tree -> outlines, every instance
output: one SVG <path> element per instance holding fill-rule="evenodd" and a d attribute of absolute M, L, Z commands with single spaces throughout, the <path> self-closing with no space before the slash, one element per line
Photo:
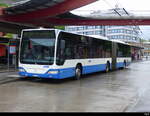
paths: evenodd
<path fill-rule="evenodd" d="M 3 37 L 8 38 L 13 38 L 13 34 L 8 33 Z"/>
<path fill-rule="evenodd" d="M 65 26 L 54 26 L 55 29 L 65 30 Z"/>
<path fill-rule="evenodd" d="M 142 42 L 148 42 L 148 40 L 142 39 L 140 37 L 140 42 L 144 43 Z"/>
<path fill-rule="evenodd" d="M 10 6 L 4 3 L 0 3 L 0 7 L 7 7 Z"/>

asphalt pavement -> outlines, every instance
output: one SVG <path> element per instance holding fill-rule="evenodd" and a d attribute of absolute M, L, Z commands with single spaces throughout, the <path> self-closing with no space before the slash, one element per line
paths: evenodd
<path fill-rule="evenodd" d="M 101 72 L 83 76 L 84 77 L 80 80 L 67 79 L 61 80 L 43 79 L 45 80 L 37 79 L 22 79 L 18 76 L 17 72 L 12 72 L 0 73 L 0 112 L 146 112 L 150 111 L 149 103 L 150 93 L 149 94 L 150 88 L 150 61 L 142 61 L 140 62 L 132 63 L 128 68 L 107 73 Z"/>

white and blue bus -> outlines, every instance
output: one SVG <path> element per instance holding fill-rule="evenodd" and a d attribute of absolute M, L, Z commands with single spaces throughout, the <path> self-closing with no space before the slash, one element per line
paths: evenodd
<path fill-rule="evenodd" d="M 116 48 L 116 68 L 119 68 L 124 67 L 130 64 L 131 60 L 131 48 L 129 45 L 122 42 L 118 42 L 107 40 L 103 37 L 99 38 L 95 37 L 76 34 L 60 30 L 54 29 L 26 29 L 22 31 L 20 47 L 19 58 L 19 75 L 22 77 L 32 77 L 45 78 L 62 79 L 66 78 L 73 77 L 78 80 L 82 75 L 101 71 L 105 71 L 107 72 L 112 69 L 112 59 L 113 54 L 112 49 L 112 43 L 116 43 L 117 47 Z"/>

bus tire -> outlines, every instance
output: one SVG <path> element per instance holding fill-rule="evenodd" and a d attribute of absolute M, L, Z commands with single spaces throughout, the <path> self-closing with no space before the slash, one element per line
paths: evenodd
<path fill-rule="evenodd" d="M 110 63 L 108 61 L 106 65 L 106 70 L 105 71 L 106 73 L 110 71 Z"/>
<path fill-rule="evenodd" d="M 75 80 L 80 80 L 80 79 L 82 75 L 82 66 L 78 65 L 77 65 L 75 69 Z"/>

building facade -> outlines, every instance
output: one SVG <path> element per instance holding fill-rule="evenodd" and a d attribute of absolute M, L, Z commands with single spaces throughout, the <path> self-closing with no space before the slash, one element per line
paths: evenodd
<path fill-rule="evenodd" d="M 107 37 L 110 39 L 114 39 L 122 41 L 129 43 L 139 43 L 140 41 L 140 30 L 139 26 L 108 26 L 106 30 L 107 30 Z"/>
<path fill-rule="evenodd" d="M 78 34 L 89 35 L 98 35 L 105 36 L 105 26 L 67 26 L 66 25 L 65 30 L 69 32 L 73 32 Z"/>
<path fill-rule="evenodd" d="M 66 26 L 65 29 L 66 31 L 73 32 L 78 34 L 89 35 L 97 35 L 104 36 L 112 40 L 118 40 L 123 41 L 129 43 L 139 43 L 140 41 L 140 30 L 139 26 Z"/>

